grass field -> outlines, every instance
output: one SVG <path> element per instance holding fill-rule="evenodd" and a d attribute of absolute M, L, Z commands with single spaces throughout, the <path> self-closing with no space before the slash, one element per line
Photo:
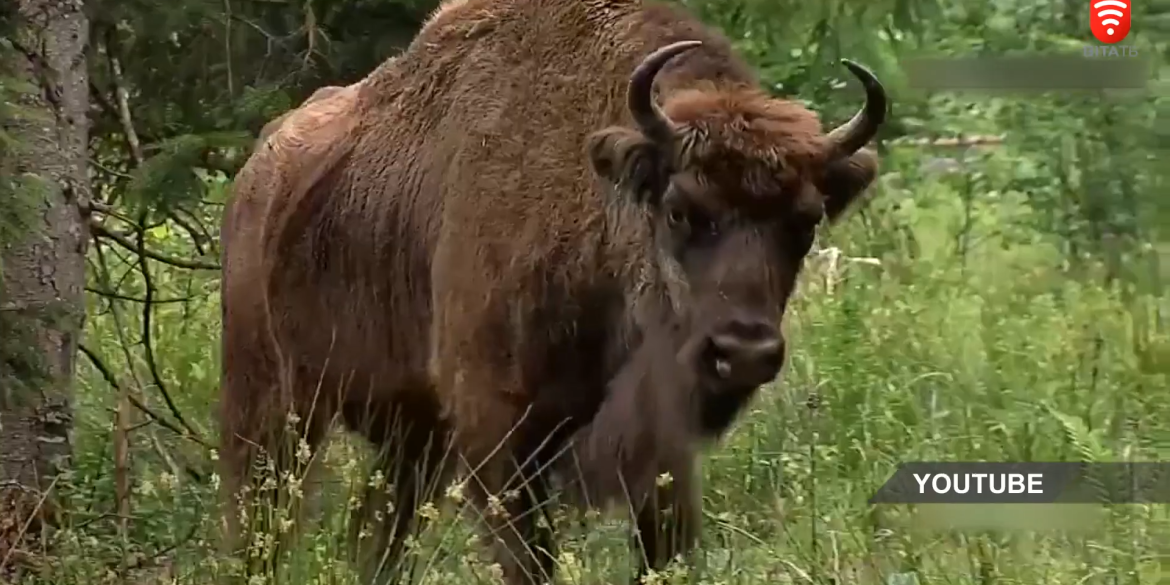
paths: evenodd
<path fill-rule="evenodd" d="M 1005 152 L 978 163 L 986 184 L 972 197 L 956 181 L 922 173 L 912 152 L 889 163 L 876 203 L 822 237 L 821 248 L 836 246 L 843 253 L 834 263 L 829 252 L 811 260 L 786 324 L 792 354 L 781 381 L 767 387 L 725 443 L 705 456 L 704 568 L 694 582 L 713 585 L 781 583 L 889 584 L 1170 584 L 1170 514 L 1164 506 L 870 506 L 866 501 L 902 461 L 1165 460 L 1170 404 L 1167 377 L 1166 299 L 1118 284 L 1106 286 L 1104 268 L 1089 258 L 1070 262 L 1062 240 L 1032 227 L 1036 215 L 1000 163 L 1021 154 Z M 113 582 L 122 563 L 130 563 L 130 582 L 206 583 L 232 570 L 217 552 L 212 453 L 153 424 L 132 433 L 133 495 L 127 533 L 119 534 L 114 497 L 112 415 L 118 397 L 105 378 L 84 359 L 77 408 L 76 470 L 59 484 L 75 505 L 65 529 L 53 536 L 63 546 L 36 582 L 67 584 Z M 160 306 L 154 331 L 157 360 L 178 409 L 213 442 L 219 319 L 215 275 L 193 276 L 176 272 L 157 277 L 176 296 L 195 295 L 197 300 Z M 340 439 L 329 446 L 330 470 L 317 509 L 318 517 L 285 569 L 290 583 L 352 583 L 354 577 L 343 561 L 346 513 L 361 485 L 364 445 Z M 442 506 L 421 511 L 439 520 L 413 544 L 422 582 L 432 584 L 493 582 L 471 524 L 456 514 L 457 498 L 445 498 Z M 630 567 L 623 519 L 593 516 L 585 524 L 564 523 L 560 583 L 623 583 Z M 121 309 L 122 330 L 105 302 L 93 301 L 86 343 L 110 363 L 125 364 L 119 338 L 136 343 L 136 307 Z M 659 583 L 691 583 L 683 575 L 665 574 Z M 168 409 L 151 389 L 149 404 L 163 413 Z M 196 482 L 183 469 L 201 469 L 209 475 Z M 149 388 L 151 377 L 139 367 L 139 385 Z"/>

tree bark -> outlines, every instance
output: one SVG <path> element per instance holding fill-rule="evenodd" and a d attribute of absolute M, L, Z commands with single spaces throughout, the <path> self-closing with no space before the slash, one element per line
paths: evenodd
<path fill-rule="evenodd" d="M 71 399 L 77 346 L 85 318 L 85 256 L 88 238 L 82 210 L 88 208 L 90 191 L 87 174 L 88 88 L 85 53 L 89 30 L 82 0 L 16 0 L 16 19 L 0 32 L 0 61 L 6 69 L 0 75 L 23 89 L 0 96 L 0 102 L 16 103 L 0 113 L 0 129 L 9 140 L 0 153 L 0 210 L 4 224 L 0 230 L 0 564 L 0 581 L 12 576 L 25 562 L 34 561 L 55 508 L 53 490 L 58 474 L 67 467 L 72 426 Z"/>

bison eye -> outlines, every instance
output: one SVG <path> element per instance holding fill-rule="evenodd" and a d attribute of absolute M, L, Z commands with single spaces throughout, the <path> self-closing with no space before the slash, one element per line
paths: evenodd
<path fill-rule="evenodd" d="M 687 219 L 686 215 L 682 209 L 675 207 L 668 212 L 668 222 L 672 227 L 676 227 L 683 223 L 685 223 Z"/>

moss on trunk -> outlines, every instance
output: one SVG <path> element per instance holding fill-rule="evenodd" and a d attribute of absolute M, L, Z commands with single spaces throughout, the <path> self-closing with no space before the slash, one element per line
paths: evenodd
<path fill-rule="evenodd" d="M 89 27 L 80 0 L 17 0 L 18 19 L 0 19 L 0 105 L 0 446 L 0 519 L 0 554 L 17 546 L 31 550 L 27 540 L 47 527 L 45 514 L 54 508 L 55 494 L 45 494 L 69 460 L 72 424 L 72 389 L 78 341 L 84 321 L 85 252 L 88 233 L 82 212 L 88 205 L 88 82 L 84 53 Z"/>

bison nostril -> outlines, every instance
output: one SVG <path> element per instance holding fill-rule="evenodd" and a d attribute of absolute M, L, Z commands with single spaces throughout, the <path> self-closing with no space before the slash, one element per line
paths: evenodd
<path fill-rule="evenodd" d="M 726 379 L 746 376 L 753 379 L 757 377 L 770 379 L 778 370 L 783 359 L 783 341 L 775 327 L 765 322 L 733 321 L 720 328 L 710 339 L 710 358 L 716 374 L 720 377 Z"/>
<path fill-rule="evenodd" d="M 728 322 L 724 325 L 718 333 L 721 335 L 738 338 L 743 341 L 749 341 L 754 340 L 765 341 L 774 340 L 778 337 L 776 329 L 770 322 L 763 320 L 748 320 L 736 319 Z"/>
<path fill-rule="evenodd" d="M 725 323 L 715 331 L 712 340 L 716 347 L 726 352 L 739 354 L 745 356 L 773 353 L 778 350 L 782 342 L 776 327 L 766 320 L 746 319 L 734 319 Z"/>
<path fill-rule="evenodd" d="M 782 343 L 779 337 L 773 336 L 754 338 L 747 338 L 726 334 L 720 334 L 712 337 L 711 341 L 720 359 L 751 360 L 769 357 L 779 353 Z"/>
<path fill-rule="evenodd" d="M 707 365 L 712 368 L 716 377 L 738 384 L 756 386 L 775 377 L 784 359 L 784 341 L 775 325 L 760 319 L 741 319 L 728 320 L 718 326 L 708 340 Z"/>

